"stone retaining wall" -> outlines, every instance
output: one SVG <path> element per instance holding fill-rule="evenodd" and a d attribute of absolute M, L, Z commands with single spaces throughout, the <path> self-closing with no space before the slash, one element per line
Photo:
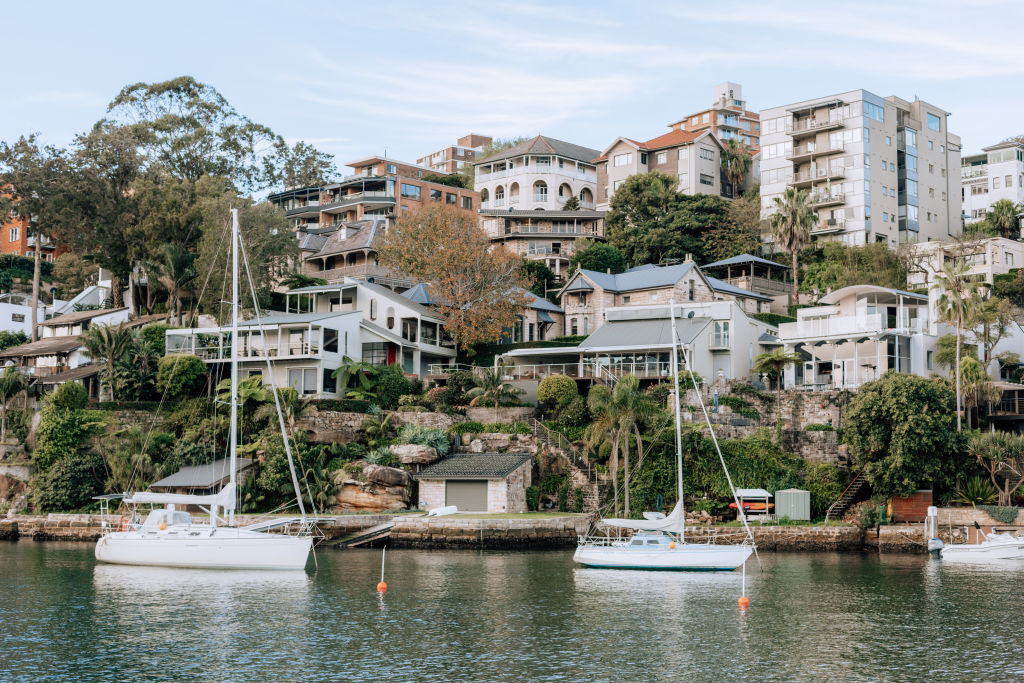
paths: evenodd
<path fill-rule="evenodd" d="M 863 533 L 860 528 L 849 526 L 809 526 L 805 527 L 783 526 L 767 526 L 753 525 L 751 527 L 758 549 L 768 551 L 836 551 L 859 550 L 863 547 Z M 686 532 L 686 540 L 694 542 L 704 542 L 713 541 L 720 544 L 738 544 L 743 542 L 746 536 L 745 530 L 740 527 L 712 527 L 690 527 Z"/>
<path fill-rule="evenodd" d="M 496 409 L 492 407 L 484 407 L 470 407 L 466 409 L 466 420 L 473 422 L 479 422 L 484 424 L 491 423 L 509 423 L 526 421 L 535 415 L 535 409 L 532 407 L 499 407 Z"/>
<path fill-rule="evenodd" d="M 528 549 L 570 547 L 577 545 L 579 535 L 586 533 L 591 521 L 585 516 L 567 516 L 554 518 L 535 519 L 467 518 L 451 517 L 443 518 L 397 517 L 388 542 L 389 547 L 420 548 L 451 548 Z"/>
<path fill-rule="evenodd" d="M 940 527 L 952 525 L 954 527 L 972 526 L 975 521 L 982 526 L 997 526 L 1001 527 L 1012 526 L 1024 527 L 1024 508 L 1018 509 L 1017 516 L 1013 524 L 1007 524 L 995 520 L 982 510 L 971 507 L 957 508 L 945 507 L 938 509 L 938 523 Z"/>

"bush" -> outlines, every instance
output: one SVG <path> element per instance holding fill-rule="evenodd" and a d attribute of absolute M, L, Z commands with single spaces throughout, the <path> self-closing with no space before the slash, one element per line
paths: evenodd
<path fill-rule="evenodd" d="M 748 396 L 764 403 L 770 404 L 774 402 L 775 396 L 769 392 L 761 390 L 748 383 L 740 383 L 733 386 L 730 393 L 740 396 Z"/>
<path fill-rule="evenodd" d="M 557 417 L 559 422 L 568 427 L 579 428 L 584 427 L 591 422 L 591 417 L 585 400 L 580 396 L 576 396 L 570 403 L 558 411 Z"/>
<path fill-rule="evenodd" d="M 412 424 L 405 424 L 398 432 L 398 441 L 402 444 L 416 444 L 429 446 L 435 449 L 439 455 L 444 456 L 448 454 L 451 446 L 449 438 L 445 430 Z"/>
<path fill-rule="evenodd" d="M 645 393 L 661 407 L 667 406 L 669 397 L 674 389 L 673 384 L 664 382 L 650 386 Z"/>
<path fill-rule="evenodd" d="M 824 516 L 829 506 L 840 497 L 849 482 L 850 476 L 849 471 L 830 464 L 822 463 L 815 464 L 807 463 L 804 470 L 802 487 L 810 492 L 810 500 L 811 514 L 813 518 L 819 518 Z"/>
<path fill-rule="evenodd" d="M 558 489 L 557 496 L 557 507 L 560 512 L 565 512 L 569 511 L 569 485 L 567 481 Z"/>
<path fill-rule="evenodd" d="M 468 421 L 455 424 L 449 430 L 449 434 L 454 435 L 474 434 L 483 432 L 483 424 L 473 421 Z"/>
<path fill-rule="evenodd" d="M 527 423 L 519 422 L 513 423 L 489 423 L 482 425 L 482 433 L 519 434 L 525 435 L 533 433 Z"/>
<path fill-rule="evenodd" d="M 985 505 L 978 505 L 977 508 L 983 511 L 995 520 L 1004 524 L 1014 524 L 1018 511 L 1017 507 L 1007 506 Z"/>
<path fill-rule="evenodd" d="M 365 456 L 365 460 L 370 463 L 385 466 L 392 466 L 394 463 L 394 455 L 388 447 L 380 447 L 368 452 Z"/>
<path fill-rule="evenodd" d="M 29 343 L 30 339 L 23 331 L 12 332 L 5 330 L 0 330 L 0 350 L 3 350 Z"/>
<path fill-rule="evenodd" d="M 103 491 L 102 482 L 99 478 L 104 470 L 102 458 L 94 452 L 85 452 L 60 457 L 34 479 L 32 485 L 32 502 L 37 509 L 44 512 L 77 510 L 90 504 L 93 496 L 98 495 Z"/>
<path fill-rule="evenodd" d="M 735 413 L 749 419 L 759 420 L 761 416 L 759 412 L 755 409 L 751 408 L 749 403 L 741 397 L 730 395 L 719 396 L 719 404 L 729 407 Z"/>
<path fill-rule="evenodd" d="M 834 431 L 833 425 L 829 424 L 813 423 L 806 425 L 804 431 L 811 432 L 829 432 Z"/>
<path fill-rule="evenodd" d="M 751 314 L 751 317 L 767 324 L 777 327 L 783 323 L 796 322 L 797 318 L 769 312 Z"/>
<path fill-rule="evenodd" d="M 10 432 L 16 436 L 20 443 L 25 444 L 29 433 L 33 411 L 14 408 L 9 408 L 7 412 L 7 426 Z"/>
<path fill-rule="evenodd" d="M 62 384 L 48 397 L 47 402 L 52 406 L 59 409 L 72 410 L 82 410 L 85 406 L 88 400 L 88 393 L 84 386 L 76 382 L 66 382 Z"/>
<path fill-rule="evenodd" d="M 582 513 L 584 503 L 583 488 L 573 488 L 573 511 L 577 513 Z"/>
<path fill-rule="evenodd" d="M 531 486 L 525 489 L 526 504 L 529 511 L 536 511 L 539 509 L 540 495 L 540 489 L 536 486 Z"/>
<path fill-rule="evenodd" d="M 205 385 L 207 376 L 207 368 L 205 363 L 195 355 L 187 354 L 172 354 L 160 358 L 157 365 L 157 388 L 166 398 L 173 399 L 188 398 L 196 396 Z"/>
<path fill-rule="evenodd" d="M 157 401 L 104 401 L 87 404 L 90 410 L 112 411 L 121 410 L 136 410 L 153 412 L 158 410 L 164 405 Z"/>
<path fill-rule="evenodd" d="M 405 377 L 401 368 L 394 364 L 380 369 L 377 374 L 375 392 L 378 398 L 379 405 L 384 409 L 392 410 L 398 407 L 400 398 L 404 395 L 414 393 L 414 387 L 411 381 Z"/>
<path fill-rule="evenodd" d="M 557 374 L 546 377 L 539 383 L 537 391 L 538 403 L 550 409 L 558 411 L 567 406 L 579 396 L 576 382 L 568 376 Z"/>
<path fill-rule="evenodd" d="M 347 412 L 368 413 L 370 410 L 370 401 L 359 399 L 313 399 L 309 403 L 320 411 Z"/>
<path fill-rule="evenodd" d="M 89 420 L 85 411 L 65 408 L 51 402 L 46 402 L 41 413 L 40 422 L 36 432 L 37 446 L 32 455 L 32 460 L 38 471 L 44 472 L 60 459 L 75 455 L 85 442 L 87 437 L 95 431 L 97 426 Z"/>
<path fill-rule="evenodd" d="M 150 323 L 141 328 L 140 335 L 143 341 L 149 345 L 156 352 L 158 356 L 163 357 L 166 352 L 166 331 L 170 329 L 176 329 L 176 326 L 163 323 Z"/>
<path fill-rule="evenodd" d="M 587 425 L 579 426 L 571 426 L 553 421 L 548 421 L 543 424 L 553 431 L 560 433 L 571 442 L 575 442 L 583 440 L 586 436 Z"/>

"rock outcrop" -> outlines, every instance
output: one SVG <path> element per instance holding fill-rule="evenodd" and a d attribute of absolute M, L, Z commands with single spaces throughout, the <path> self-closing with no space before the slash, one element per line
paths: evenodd
<path fill-rule="evenodd" d="M 374 483 L 382 484 L 386 486 L 406 486 L 412 481 L 409 473 L 402 469 L 373 464 L 369 464 L 364 468 L 363 473 L 367 480 Z"/>
<path fill-rule="evenodd" d="M 438 451 L 430 446 L 414 444 L 406 444 L 402 445 L 394 445 L 390 446 L 391 451 L 401 464 L 412 465 L 427 465 L 432 463 L 439 459 Z"/>

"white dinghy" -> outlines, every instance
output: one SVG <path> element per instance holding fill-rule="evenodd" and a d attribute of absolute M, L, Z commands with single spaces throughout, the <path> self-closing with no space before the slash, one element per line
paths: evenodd
<path fill-rule="evenodd" d="M 1024 561 L 1024 537 L 1004 532 L 983 533 L 979 525 L 975 523 L 976 530 L 982 540 L 977 543 L 968 543 L 944 546 L 939 551 L 941 559 L 945 561 L 959 562 L 982 563 L 993 561 L 1016 560 Z"/>
<path fill-rule="evenodd" d="M 126 510 L 116 524 L 104 523 L 110 530 L 98 540 L 95 550 L 96 560 L 116 564 L 219 569 L 273 569 L 302 570 L 306 565 L 314 539 L 315 521 L 306 516 L 278 397 L 268 357 L 267 363 L 281 431 L 300 513 L 299 517 L 277 519 L 244 527 L 235 527 L 238 414 L 238 369 L 239 259 L 240 241 L 237 210 L 232 210 L 233 299 L 232 304 L 230 456 L 229 463 L 229 481 L 220 492 L 210 495 L 197 495 L 139 492 L 125 495 L 122 500 Z M 197 506 L 209 513 L 211 523 L 193 523 L 190 514 L 178 507 Z M 140 508 L 144 505 L 164 507 L 151 510 L 143 521 Z M 111 497 L 107 495 L 101 504 L 107 505 Z M 222 510 L 227 519 L 219 517 Z"/>

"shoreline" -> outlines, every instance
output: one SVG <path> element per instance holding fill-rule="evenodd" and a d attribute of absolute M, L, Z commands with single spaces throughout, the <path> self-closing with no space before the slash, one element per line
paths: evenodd
<path fill-rule="evenodd" d="M 426 517 L 397 514 L 334 515 L 318 525 L 325 536 L 322 546 L 390 521 L 394 524 L 389 537 L 372 545 L 386 545 L 391 548 L 442 549 L 504 549 L 525 550 L 575 547 L 579 535 L 587 534 L 591 519 L 583 514 L 537 518 L 451 517 Z M 751 526 L 758 549 L 764 551 L 834 552 L 839 551 L 872 551 L 882 553 L 927 553 L 923 524 L 899 524 L 864 530 L 855 526 Z M 38 542 L 54 541 L 95 542 L 103 533 L 98 515 L 53 513 L 46 515 L 22 515 L 0 520 L 0 541 L 32 540 Z M 738 526 L 693 526 L 686 530 L 687 541 L 712 542 L 728 545 L 742 542 L 744 534 Z M 959 529 L 943 529 L 939 535 L 946 544 L 966 541 Z M 238 516 L 239 524 L 251 523 L 267 517 L 253 516 Z"/>

